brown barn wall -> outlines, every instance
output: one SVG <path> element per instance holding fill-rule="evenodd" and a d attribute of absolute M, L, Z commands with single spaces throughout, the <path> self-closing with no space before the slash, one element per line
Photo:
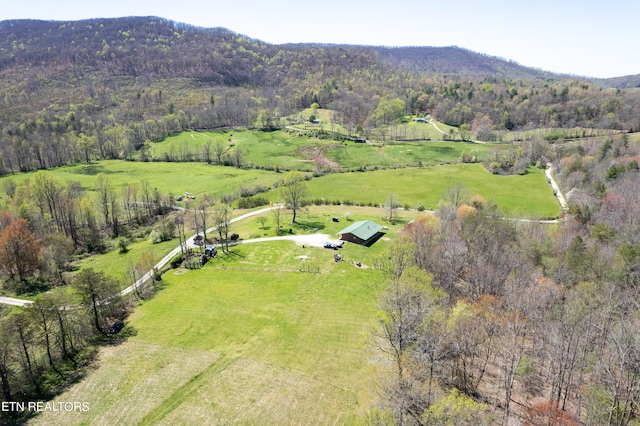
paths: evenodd
<path fill-rule="evenodd" d="M 351 233 L 346 233 L 341 235 L 341 239 L 346 241 L 358 244 L 362 244 L 363 242 L 363 240 L 357 237 Z"/>

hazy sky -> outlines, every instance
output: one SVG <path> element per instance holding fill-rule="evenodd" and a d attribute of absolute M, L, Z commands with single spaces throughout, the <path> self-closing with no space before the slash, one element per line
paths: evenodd
<path fill-rule="evenodd" d="M 396 1 L 326 0 L 321 1 L 253 0 L 183 0 L 179 1 L 153 0 L 5 0 L 0 8 L 0 20 L 23 18 L 55 20 L 74 20 L 90 18 L 131 16 L 156 16 L 203 27 L 223 27 L 244 35 L 271 43 L 306 42 L 396 46 L 459 46 L 478 52 L 515 61 L 523 65 L 555 72 L 597 77 L 609 77 L 640 74 L 640 0 L 610 0 L 606 2 L 591 0 L 455 0 L 451 1 L 415 0 Z"/>

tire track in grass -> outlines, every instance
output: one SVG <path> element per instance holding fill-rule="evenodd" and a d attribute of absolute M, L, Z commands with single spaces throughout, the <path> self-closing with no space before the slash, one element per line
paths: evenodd
<path fill-rule="evenodd" d="M 172 412 L 177 408 L 192 395 L 202 386 L 206 383 L 207 379 L 225 370 L 231 365 L 237 361 L 238 357 L 232 357 L 222 356 L 201 372 L 175 391 L 172 395 L 165 399 L 162 403 L 143 418 L 139 425 L 152 425 L 156 424 L 166 416 Z"/>

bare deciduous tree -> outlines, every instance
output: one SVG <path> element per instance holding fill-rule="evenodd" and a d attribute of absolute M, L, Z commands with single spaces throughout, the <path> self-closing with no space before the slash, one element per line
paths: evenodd
<path fill-rule="evenodd" d="M 389 194 L 386 199 L 384 205 L 385 208 L 388 214 L 388 220 L 391 221 L 393 220 L 395 215 L 395 211 L 401 206 L 400 203 L 398 196 L 395 194 Z"/>
<path fill-rule="evenodd" d="M 308 194 L 308 186 L 304 174 L 298 171 L 294 170 L 286 174 L 282 184 L 281 185 L 281 193 L 284 200 L 288 207 L 292 210 L 293 214 L 292 223 L 296 223 L 296 216 L 299 209 L 303 207 L 305 199 Z"/>

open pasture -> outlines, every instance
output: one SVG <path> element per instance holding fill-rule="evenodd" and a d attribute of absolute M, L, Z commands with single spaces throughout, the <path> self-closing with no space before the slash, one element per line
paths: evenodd
<path fill-rule="evenodd" d="M 302 424 L 311 419 L 317 424 L 342 424 L 355 422 L 376 399 L 374 373 L 379 366 L 378 354 L 368 337 L 371 318 L 375 315 L 377 298 L 383 283 L 378 271 L 371 267 L 376 253 L 380 253 L 389 242 L 382 238 L 372 251 L 347 244 L 340 252 L 346 260 L 337 264 L 333 259 L 334 251 L 321 248 L 303 248 L 289 241 L 240 245 L 212 260 L 200 271 L 173 270 L 164 275 L 165 287 L 160 293 L 137 308 L 127 322 L 128 340 L 119 345 L 101 348 L 99 368 L 89 372 L 83 380 L 58 397 L 56 401 L 79 400 L 88 402 L 91 409 L 84 414 L 44 413 L 36 419 L 35 424 L 55 424 L 62 420 L 67 424 L 89 423 L 104 424 L 115 422 L 149 424 Z M 300 272 L 308 261 L 313 272 Z M 362 267 L 353 264 L 357 259 Z"/>
<path fill-rule="evenodd" d="M 257 130 L 238 130 L 222 132 L 185 132 L 152 144 L 151 157 L 157 159 L 174 158 L 177 162 L 187 153 L 194 158 L 200 158 L 203 146 L 208 143 L 213 147 L 217 143 L 223 144 L 225 155 L 237 148 L 241 148 L 243 163 L 248 166 L 282 170 L 295 169 L 309 171 L 317 169 L 316 159 L 322 164 L 322 158 L 328 159 L 334 168 L 338 166 L 345 169 L 416 166 L 459 162 L 463 153 L 471 154 L 480 160 L 486 158 L 492 151 L 503 148 L 496 144 L 479 144 L 459 142 L 429 141 L 356 143 L 348 141 L 314 138 L 292 132 L 282 131 L 265 132 Z M 413 135 L 412 131 L 404 128 L 427 130 L 440 136 L 434 140 L 442 140 L 442 135 L 430 124 L 407 123 L 400 130 L 405 138 L 418 139 L 428 139 L 427 135 Z M 329 129 L 329 125 L 324 124 L 315 130 Z"/>
<path fill-rule="evenodd" d="M 120 281 L 126 287 L 134 282 L 131 271 L 137 270 L 137 274 L 136 279 L 142 277 L 140 276 L 152 269 L 153 266 L 176 247 L 180 243 L 176 237 L 172 240 L 154 244 L 148 238 L 128 244 L 126 253 L 122 253 L 116 248 L 101 255 L 90 256 L 76 262 L 75 266 L 80 269 L 90 268 L 103 273 Z"/>
<path fill-rule="evenodd" d="M 312 199 L 324 199 L 326 203 L 367 204 L 383 205 L 389 194 L 396 194 L 401 205 L 416 208 L 419 204 L 428 209 L 435 209 L 449 186 L 461 184 L 470 196 L 479 195 L 488 201 L 494 202 L 508 215 L 536 218 L 556 218 L 561 212 L 560 206 L 546 180 L 543 170 L 532 168 L 524 175 L 504 176 L 494 175 L 488 172 L 480 164 L 460 164 L 433 167 L 384 170 L 362 173 L 356 172 L 332 174 L 309 180 L 310 188 L 309 192 Z M 279 194 L 275 190 L 264 195 L 271 196 L 274 201 L 278 199 Z"/>
<path fill-rule="evenodd" d="M 325 155 L 346 169 L 374 170 L 379 167 L 397 167 L 427 165 L 432 165 L 446 163 L 459 163 L 463 153 L 470 154 L 481 160 L 487 156 L 492 149 L 499 149 L 497 145 L 456 142 L 401 142 L 366 144 L 349 142 L 347 143 L 333 146 L 325 151 Z"/>
<path fill-rule="evenodd" d="M 491 174 L 479 164 L 453 164 L 442 166 L 407 168 L 329 174 L 310 180 L 309 199 L 323 199 L 328 203 L 345 203 L 383 205 L 389 194 L 397 194 L 401 205 L 416 208 L 420 205 L 428 209 L 435 208 L 449 186 L 461 184 L 470 195 L 481 195 L 485 200 L 494 202 L 509 214 L 535 218 L 556 218 L 560 213 L 560 208 L 542 170 L 531 167 L 526 175 L 503 176 Z M 163 194 L 171 193 L 176 196 L 188 192 L 195 195 L 209 193 L 217 198 L 224 194 L 235 194 L 241 186 L 252 188 L 259 185 L 272 189 L 275 183 L 283 178 L 284 174 L 264 170 L 205 165 L 198 163 L 150 163 L 128 162 L 115 160 L 59 168 L 44 172 L 51 173 L 62 182 L 72 180 L 80 182 L 83 187 L 92 191 L 98 173 L 105 173 L 116 188 L 146 179 Z M 279 190 L 274 189 L 261 195 L 275 202 L 281 201 Z M 1 178 L 23 181 L 34 174 L 20 174 Z"/>
<path fill-rule="evenodd" d="M 196 194 L 210 193 L 217 196 L 223 194 L 235 193 L 241 185 L 253 187 L 260 184 L 269 187 L 278 179 L 273 172 L 254 169 L 240 169 L 232 167 L 215 166 L 198 163 L 148 162 L 131 162 L 119 160 L 107 160 L 86 164 L 81 164 L 48 170 L 43 173 L 50 173 L 62 183 L 69 181 L 78 181 L 85 189 L 93 190 L 98 173 L 104 173 L 116 188 L 120 188 L 130 183 L 138 183 L 145 179 L 149 182 L 151 188 L 157 188 L 163 194 L 171 193 L 176 196 L 188 192 Z M 17 183 L 23 182 L 27 179 L 32 179 L 34 173 L 26 173 L 5 176 L 0 179 L 12 179 Z"/>
<path fill-rule="evenodd" d="M 151 152 L 152 158 L 163 159 L 172 156 L 178 160 L 181 158 L 179 153 L 190 153 L 200 159 L 202 149 L 208 142 L 211 146 L 212 157 L 216 143 L 223 144 L 224 156 L 231 153 L 235 148 L 240 148 L 242 152 L 243 163 L 252 167 L 256 166 L 271 169 L 288 169 L 313 170 L 314 166 L 311 161 L 314 151 L 309 148 L 318 148 L 338 143 L 333 140 L 322 140 L 301 136 L 283 131 L 266 132 L 266 131 L 237 129 L 223 132 L 198 132 L 194 131 L 184 132 L 167 138 L 163 141 L 152 144 Z"/>

